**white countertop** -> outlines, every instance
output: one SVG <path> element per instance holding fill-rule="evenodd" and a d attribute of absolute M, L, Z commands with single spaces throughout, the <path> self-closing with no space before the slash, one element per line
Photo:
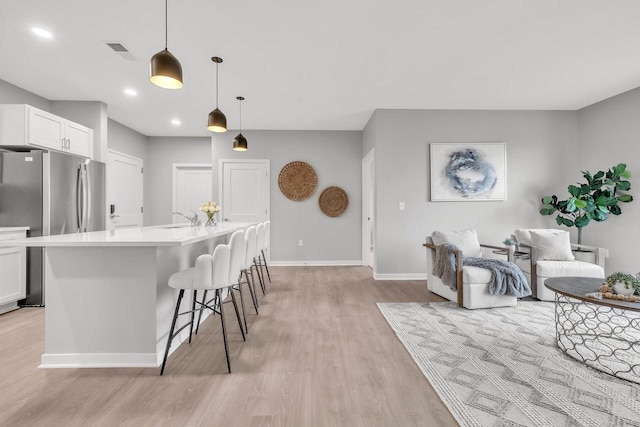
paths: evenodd
<path fill-rule="evenodd" d="M 52 247 L 66 247 L 91 246 L 96 247 L 153 246 L 182 246 L 191 244 L 218 236 L 228 234 L 240 229 L 245 229 L 254 224 L 249 222 L 222 222 L 213 227 L 200 226 L 193 228 L 186 224 L 175 224 L 159 226 L 129 228 L 81 233 L 77 233 L 49 236 L 36 237 L 6 241 L 0 241 L 0 246 Z M 15 229 L 28 229 L 28 227 L 24 228 L 16 227 Z"/>
<path fill-rule="evenodd" d="M 0 233 L 5 232 L 25 231 L 30 229 L 30 227 L 28 226 L 22 226 L 18 227 L 0 227 Z"/>

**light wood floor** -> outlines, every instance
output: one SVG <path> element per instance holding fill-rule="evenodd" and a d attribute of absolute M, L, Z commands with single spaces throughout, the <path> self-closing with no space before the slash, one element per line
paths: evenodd
<path fill-rule="evenodd" d="M 219 318 L 213 315 L 204 323 L 191 345 L 183 344 L 169 359 L 165 375 L 160 378 L 158 369 L 36 369 L 44 347 L 44 309 L 23 309 L 0 316 L 0 426 L 50 425 L 55 426 L 121 425 L 142 426 L 168 425 L 251 426 L 446 426 L 457 424 L 377 309 L 375 302 L 441 301 L 439 297 L 428 294 L 422 281 L 374 281 L 367 267 L 275 267 L 271 269 L 273 282 L 261 302 L 259 317 L 248 309 L 249 335 L 243 344 L 231 306 L 226 312 L 230 337 L 232 373 L 227 375 Z"/>

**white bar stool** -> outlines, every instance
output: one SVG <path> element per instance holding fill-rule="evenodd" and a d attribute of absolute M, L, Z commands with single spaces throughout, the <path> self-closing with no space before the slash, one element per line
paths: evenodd
<path fill-rule="evenodd" d="M 168 338 L 160 374 L 163 375 L 172 341 L 180 332 L 188 326 L 190 327 L 189 340 L 190 344 L 192 335 L 196 303 L 220 315 L 227 363 L 229 373 L 231 372 L 225 323 L 222 294 L 221 290 L 228 289 L 235 307 L 239 325 L 244 340 L 244 335 L 234 295 L 230 290 L 231 285 L 229 281 L 230 251 L 229 245 L 218 245 L 215 249 L 213 255 L 206 254 L 198 256 L 194 267 L 175 273 L 169 278 L 168 285 L 173 288 L 180 290 Z M 193 290 L 193 301 L 191 310 L 179 313 L 180 306 L 185 290 Z M 198 290 L 214 290 L 216 303 L 212 306 L 205 302 L 206 294 L 202 303 L 196 300 Z M 191 314 L 190 321 L 175 331 L 178 315 Z"/>
<path fill-rule="evenodd" d="M 255 251 L 253 254 L 253 260 L 260 283 L 264 295 L 266 291 L 266 282 L 264 278 L 264 273 L 262 267 L 262 263 L 260 255 L 264 240 L 264 223 L 261 223 L 256 226 L 256 242 Z"/>
<path fill-rule="evenodd" d="M 233 290 L 237 290 L 240 294 L 241 304 L 244 323 L 245 333 L 249 333 L 246 318 L 246 311 L 243 294 L 242 284 L 246 283 L 249 289 L 253 304 L 257 315 L 258 312 L 253 291 L 248 281 L 242 282 L 243 266 L 246 255 L 246 243 L 243 231 L 239 230 L 233 233 L 229 241 L 230 252 L 229 282 Z M 204 306 L 201 306 L 195 334 L 197 335 Z M 204 299 L 206 302 L 206 295 L 207 291 L 205 291 Z"/>
<path fill-rule="evenodd" d="M 246 247 L 244 267 L 243 271 L 248 282 L 251 275 L 251 284 L 249 285 L 253 287 L 253 294 L 255 297 L 254 301 L 257 307 L 259 306 L 255 286 L 255 278 L 253 274 L 253 269 L 255 268 L 255 264 L 254 260 L 257 246 L 256 226 L 251 226 L 246 229 L 245 235 Z"/>
<path fill-rule="evenodd" d="M 266 257 L 266 253 L 270 253 L 270 220 L 264 221 L 264 235 L 262 244 L 260 248 L 259 247 L 262 257 L 263 261 L 267 274 L 270 284 L 271 282 L 270 274 Z"/>

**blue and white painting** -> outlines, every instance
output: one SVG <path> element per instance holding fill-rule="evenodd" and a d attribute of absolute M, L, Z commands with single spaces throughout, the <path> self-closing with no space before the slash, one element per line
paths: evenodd
<path fill-rule="evenodd" d="M 502 143 L 430 143 L 431 181 L 431 201 L 473 201 L 506 200 L 506 145 Z"/>

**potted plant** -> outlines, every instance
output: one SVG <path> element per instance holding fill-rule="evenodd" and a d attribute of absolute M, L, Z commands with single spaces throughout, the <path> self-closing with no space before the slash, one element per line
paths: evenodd
<path fill-rule="evenodd" d="M 508 248 L 509 247 L 513 247 L 514 251 L 515 251 L 517 243 L 517 241 L 516 240 L 509 237 L 509 238 L 504 239 L 502 243 Z"/>
<path fill-rule="evenodd" d="M 594 174 L 582 171 L 583 176 L 587 182 L 568 186 L 568 191 L 571 197 L 565 200 L 561 200 L 555 195 L 547 196 L 542 199 L 543 206 L 540 210 L 541 215 L 552 215 L 557 211 L 556 221 L 558 225 L 570 227 L 574 226 L 578 228 L 578 243 L 582 244 L 582 229 L 593 220 L 599 222 L 607 220 L 610 214 L 621 215 L 621 209 L 618 202 L 627 203 L 633 200 L 632 196 L 623 192 L 630 190 L 630 181 L 623 179 L 631 177 L 630 173 L 626 168 L 626 164 L 621 163 L 606 171 L 599 171 Z"/>
<path fill-rule="evenodd" d="M 633 275 L 620 272 L 616 272 L 606 278 L 605 284 L 609 289 L 614 291 L 616 294 L 627 295 L 631 295 L 635 294 L 640 295 L 640 281 Z"/>

